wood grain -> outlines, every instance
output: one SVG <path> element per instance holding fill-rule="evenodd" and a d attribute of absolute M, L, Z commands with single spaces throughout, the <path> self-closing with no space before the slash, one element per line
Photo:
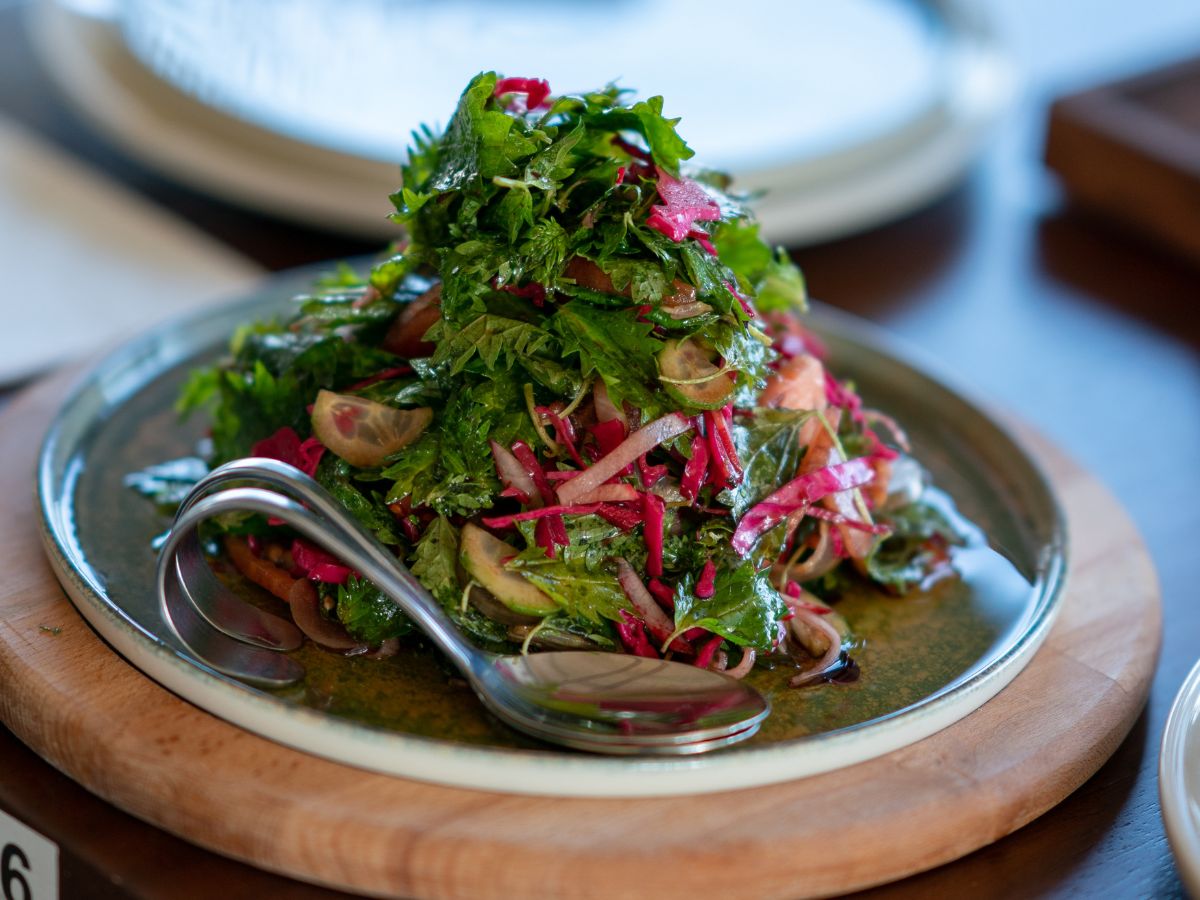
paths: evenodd
<path fill-rule="evenodd" d="M 224 723 L 158 687 L 106 647 L 73 610 L 42 560 L 29 481 L 38 438 L 66 386 L 62 376 L 19 397 L 0 418 L 0 564 L 6 574 L 0 597 L 0 720 L 49 762 L 114 805 L 203 847 L 294 877 L 365 893 L 425 897 L 687 897 L 703 891 L 742 897 L 823 896 L 892 880 L 955 859 L 1020 827 L 1064 798 L 1096 770 L 1124 738 L 1145 701 L 1161 637 L 1156 576 L 1136 532 L 1105 488 L 1032 434 L 1027 440 L 1055 482 L 1069 521 L 1073 552 L 1063 613 L 1040 653 L 1009 687 L 971 716 L 926 740 L 877 760 L 811 779 L 728 794 L 640 800 L 549 799 L 452 789 L 363 772 L 288 749 Z"/>

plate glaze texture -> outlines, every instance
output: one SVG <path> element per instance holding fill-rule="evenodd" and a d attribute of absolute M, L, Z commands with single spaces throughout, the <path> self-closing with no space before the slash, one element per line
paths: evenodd
<path fill-rule="evenodd" d="M 986 538 L 954 560 L 962 575 L 911 598 L 848 595 L 840 606 L 858 635 L 854 655 L 862 674 L 853 684 L 792 690 L 780 672 L 756 671 L 752 676 L 775 708 L 759 735 L 736 749 L 683 759 L 617 759 L 559 750 L 518 736 L 489 716 L 428 648 L 414 645 L 393 660 L 345 659 L 308 646 L 299 655 L 309 674 L 302 685 L 277 694 L 249 687 L 206 668 L 175 640 L 159 616 L 151 540 L 169 526 L 169 517 L 124 485 L 126 475 L 149 465 L 192 454 L 205 426 L 201 416 L 180 423 L 172 405 L 187 372 L 220 356 L 237 325 L 287 312 L 289 299 L 307 286 L 317 271 L 309 268 L 276 277 L 246 299 L 158 330 L 119 349 L 85 376 L 46 435 L 39 463 L 38 488 L 46 550 L 57 575 L 80 612 L 113 647 L 147 676 L 211 713 L 283 744 L 351 765 L 431 782 L 515 793 L 573 796 L 649 796 L 729 790 L 819 774 L 888 753 L 948 726 L 985 703 L 1015 677 L 1038 649 L 1057 613 L 1066 556 L 1062 517 L 1039 469 L 1005 431 L 978 407 L 904 360 L 868 324 L 826 308 L 814 309 L 808 320 L 829 347 L 833 371 L 853 380 L 866 402 L 905 423 L 916 456 Z"/>

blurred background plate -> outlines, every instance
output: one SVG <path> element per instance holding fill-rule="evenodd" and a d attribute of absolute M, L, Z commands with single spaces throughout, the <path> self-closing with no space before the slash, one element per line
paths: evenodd
<path fill-rule="evenodd" d="M 557 92 L 586 89 L 611 79 L 664 94 L 685 138 L 704 151 L 695 163 L 732 171 L 741 189 L 772 192 L 757 208 L 772 239 L 794 245 L 819 241 L 880 224 L 931 201 L 961 178 L 1011 91 L 1007 60 L 970 0 L 791 0 L 745 0 L 714 15 L 681 0 L 549 3 L 544 0 L 416 2 L 373 0 L 194 4 L 175 0 L 43 0 L 32 11 L 33 34 L 44 62 L 64 91 L 94 123 L 130 153 L 177 179 L 242 205 L 364 236 L 393 237 L 386 195 L 398 186 L 397 168 L 413 128 L 424 121 L 439 127 L 466 79 L 482 68 L 547 78 Z"/>

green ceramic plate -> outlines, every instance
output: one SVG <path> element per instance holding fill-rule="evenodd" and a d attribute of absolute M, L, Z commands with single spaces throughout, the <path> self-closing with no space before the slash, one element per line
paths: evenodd
<path fill-rule="evenodd" d="M 962 579 L 945 581 L 928 593 L 897 600 L 870 593 L 848 596 L 839 605 L 857 634 L 861 677 L 854 683 L 793 690 L 777 672 L 753 672 L 756 686 L 771 696 L 774 711 L 756 738 L 734 749 L 703 757 L 674 760 L 610 759 L 563 751 L 526 740 L 493 720 L 427 648 L 414 647 L 387 661 L 342 658 L 309 646 L 298 653 L 309 673 L 303 685 L 278 694 L 255 689 L 215 673 L 188 655 L 161 620 L 154 585 L 153 539 L 170 521 L 123 483 L 127 473 L 193 452 L 206 424 L 199 418 L 180 423 L 171 407 L 187 371 L 221 354 L 232 331 L 241 323 L 286 312 L 288 300 L 310 283 L 314 269 L 277 276 L 246 300 L 158 330 L 111 355 L 86 376 L 46 436 L 37 476 L 46 548 L 58 576 L 82 614 L 110 644 L 149 676 L 199 706 L 264 736 L 342 762 L 403 776 L 473 787 L 538 794 L 649 795 L 723 790 L 807 776 L 858 762 L 919 740 L 975 710 L 1015 677 L 1040 645 L 1056 613 L 1065 557 L 1064 523 L 1044 479 L 1020 447 L 986 413 L 902 359 L 867 324 L 825 308 L 809 318 L 830 349 L 834 371 L 855 381 L 867 403 L 903 421 L 919 458 L 987 540 L 956 560 Z"/>

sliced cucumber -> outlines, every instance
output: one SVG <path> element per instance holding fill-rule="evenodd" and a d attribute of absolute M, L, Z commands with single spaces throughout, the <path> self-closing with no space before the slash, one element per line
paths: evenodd
<path fill-rule="evenodd" d="M 462 528 L 460 546 L 460 562 L 466 571 L 501 603 L 513 612 L 530 616 L 545 616 L 558 611 L 558 607 L 551 598 L 530 583 L 520 574 L 506 570 L 504 563 L 518 554 L 517 550 L 476 525 L 468 523 Z"/>
<path fill-rule="evenodd" d="M 657 358 L 660 380 L 666 392 L 675 399 L 690 406 L 705 409 L 716 409 L 725 406 L 736 385 L 725 370 L 716 365 L 718 355 L 714 349 L 699 338 L 693 336 L 682 339 L 667 341 Z"/>

